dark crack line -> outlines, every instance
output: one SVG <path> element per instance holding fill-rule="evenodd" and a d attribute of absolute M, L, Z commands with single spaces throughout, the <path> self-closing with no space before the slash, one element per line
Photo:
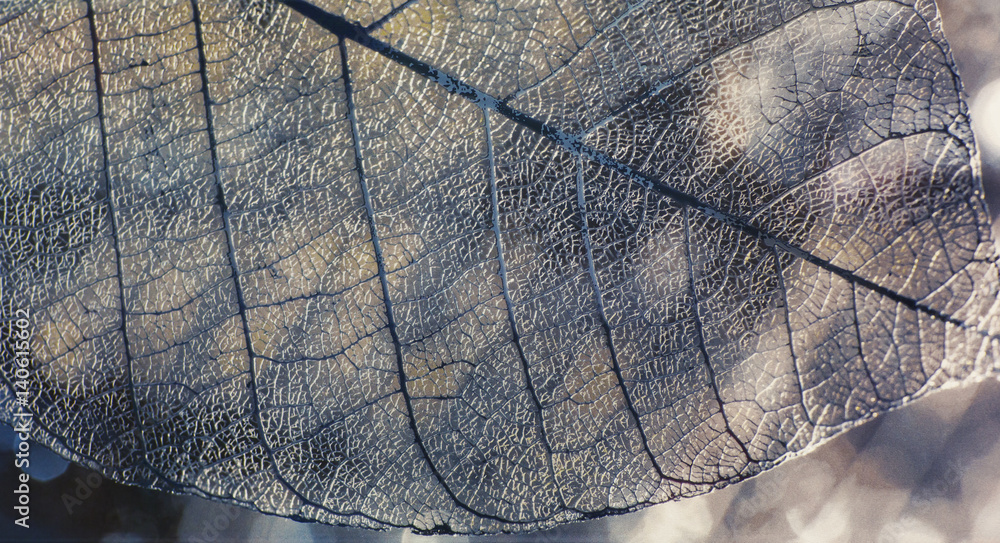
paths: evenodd
<path fill-rule="evenodd" d="M 784 281 L 784 271 L 781 265 L 779 252 L 775 249 L 772 249 L 772 253 L 775 259 L 775 271 L 781 293 L 784 308 L 785 326 L 789 344 L 789 350 L 799 390 L 800 402 L 802 406 L 807 420 L 815 427 L 815 422 L 812 418 L 808 407 L 805 402 L 805 388 L 799 363 L 799 358 L 795 352 L 793 331 L 791 321 L 791 315 L 788 298 L 788 293 Z"/>
<path fill-rule="evenodd" d="M 383 298 L 387 323 L 394 347 L 400 390 L 407 412 L 407 418 L 417 447 L 427 464 L 432 474 L 453 502 L 462 509 L 482 518 L 487 518 L 502 523 L 516 523 L 518 522 L 475 510 L 459 498 L 450 487 L 442 473 L 438 469 L 427 450 L 417 424 L 408 388 L 402 351 L 402 343 L 399 338 L 391 300 L 388 279 L 379 236 L 377 230 L 374 207 L 372 203 L 363 163 L 359 128 L 357 123 L 356 108 L 346 44 L 341 38 L 338 42 L 341 57 L 348 118 L 350 123 L 358 178 L 364 201 L 368 225 L 374 251 Z"/>
<path fill-rule="evenodd" d="M 219 206 L 222 217 L 229 263 L 233 273 L 233 280 L 247 353 L 249 379 L 248 384 L 254 426 L 259 434 L 259 443 L 270 461 L 272 471 L 277 481 L 301 501 L 303 505 L 309 505 L 338 516 L 360 516 L 379 523 L 378 520 L 359 512 L 341 512 L 333 510 L 308 498 L 295 488 L 281 473 L 273 451 L 267 441 L 267 436 L 262 422 L 256 370 L 254 363 L 255 356 L 252 345 L 247 306 L 240 281 L 240 276 L 232 233 L 231 218 L 221 179 L 221 169 L 217 153 L 217 143 L 215 135 L 207 71 L 208 64 L 205 54 L 205 45 L 202 29 L 202 18 L 197 0 L 191 0 L 192 14 L 195 30 L 195 36 L 206 122 L 206 128 L 216 183 L 215 204 Z"/>
<path fill-rule="evenodd" d="M 197 0 L 191 1 L 199 63 L 199 72 L 201 79 L 208 138 L 216 182 L 215 204 L 219 206 L 222 215 L 229 262 L 232 270 L 238 306 L 238 312 L 241 318 L 243 333 L 247 351 L 249 380 L 248 384 L 254 427 L 260 435 L 259 443 L 270 461 L 272 471 L 277 481 L 304 504 L 311 506 L 336 516 L 354 516 L 364 518 L 376 523 L 387 524 L 364 513 L 356 511 L 336 511 L 307 497 L 288 481 L 281 472 L 273 450 L 268 443 L 261 416 L 258 382 L 254 360 L 256 356 L 253 351 L 249 327 L 248 310 L 240 281 L 240 275 L 232 236 L 231 215 L 226 201 L 221 178 L 221 169 L 217 154 L 217 141 L 215 135 L 209 92 L 207 70 L 208 63 L 204 53 L 205 47 L 202 31 L 202 20 Z"/>
<path fill-rule="evenodd" d="M 689 284 L 692 295 L 692 306 L 698 345 L 703 358 L 705 367 L 708 373 L 709 383 L 719 406 L 719 410 L 724 422 L 727 434 L 737 443 L 744 454 L 747 461 L 751 463 L 755 462 L 744 443 L 740 440 L 733 430 L 725 410 L 725 404 L 720 393 L 715 372 L 707 348 L 700 311 L 700 306 L 695 273 L 690 230 L 690 211 L 688 207 L 683 208 L 683 219 L 685 240 L 684 244 L 689 275 Z"/>
<path fill-rule="evenodd" d="M 138 405 L 133 369 L 133 360 L 127 327 L 127 312 L 121 258 L 119 227 L 114 205 L 114 194 L 112 190 L 109 154 L 107 139 L 106 117 L 103 105 L 105 90 L 103 84 L 103 73 L 98 45 L 99 41 L 96 24 L 96 17 L 92 0 L 87 0 L 86 5 L 87 12 L 86 17 L 91 38 L 96 100 L 96 114 L 98 119 L 102 154 L 105 190 L 108 201 L 108 213 L 111 219 L 112 236 L 116 274 L 116 281 L 120 298 L 121 308 L 119 326 L 122 336 L 126 366 L 126 379 L 136 427 L 136 438 L 141 448 L 143 464 L 159 477 L 165 478 L 148 460 L 148 447 L 145 441 Z"/>
<path fill-rule="evenodd" d="M 593 288 L 598 315 L 608 346 L 612 368 L 622 395 L 629 418 L 633 420 L 638 430 L 642 447 L 660 478 L 676 483 L 681 484 L 687 482 L 667 475 L 652 451 L 639 415 L 625 381 L 614 343 L 612 330 L 605 311 L 602 292 L 599 283 L 594 261 L 588 220 L 583 177 L 584 164 L 581 157 L 577 162 L 576 189 L 578 207 L 590 281 Z"/>
<path fill-rule="evenodd" d="M 445 88 L 449 93 L 456 94 L 484 108 L 493 110 L 539 133 L 545 130 L 555 133 L 552 129 L 547 129 L 543 123 L 526 115 L 503 103 L 494 97 L 488 95 L 436 68 L 394 48 L 379 39 L 369 36 L 365 28 L 324 10 L 303 0 L 278 0 L 320 26 L 342 38 L 353 41 L 429 79 Z"/>
<path fill-rule="evenodd" d="M 539 399 L 530 374 L 530 365 L 523 347 L 514 312 L 514 304 L 510 295 L 500 224 L 499 199 L 496 175 L 496 169 L 489 110 L 483 109 L 489 172 L 489 182 L 491 198 L 492 218 L 492 229 L 496 240 L 498 264 L 499 268 L 497 272 L 501 280 L 503 296 L 507 310 L 507 314 L 513 342 L 520 359 L 522 371 L 530 398 L 537 414 L 538 424 L 541 440 L 546 452 L 547 465 L 557 490 L 561 504 L 565 507 L 569 507 L 563 494 L 562 487 L 558 482 L 552 458 L 553 453 L 544 423 L 543 407 Z"/>
<path fill-rule="evenodd" d="M 877 401 L 885 402 L 886 400 L 882 397 L 877 383 L 869 368 L 864 352 L 864 346 L 863 336 L 860 329 L 860 324 L 858 312 L 858 300 L 856 286 L 851 283 L 851 302 L 853 325 L 854 330 L 858 343 L 858 356 L 865 373 L 873 388 L 873 393 Z"/>
<path fill-rule="evenodd" d="M 270 459 L 276 478 L 284 484 L 290 491 L 295 492 L 279 473 L 272 451 L 268 445 L 261 418 L 254 355 L 245 299 L 240 280 L 240 275 L 232 233 L 231 218 L 221 178 L 221 168 L 218 158 L 211 99 L 209 90 L 208 67 L 202 28 L 202 20 L 198 0 L 191 0 L 192 14 L 195 32 L 196 48 L 198 56 L 200 83 L 206 122 L 206 130 L 215 179 L 215 203 L 220 209 L 225 237 L 228 262 L 231 269 L 236 298 L 247 354 L 251 408 L 256 429 L 260 433 L 259 442 Z"/>
<path fill-rule="evenodd" d="M 925 313 L 943 322 L 978 333 L 985 338 L 996 341 L 1000 338 L 973 327 L 961 320 L 859 276 L 852 272 L 828 262 L 753 225 L 745 218 L 729 214 L 688 194 L 663 183 L 656 178 L 586 145 L 577 137 L 566 133 L 520 111 L 460 80 L 381 41 L 366 34 L 363 28 L 302 0 L 279 0 L 286 5 L 317 24 L 342 38 L 349 39 L 433 81 L 450 93 L 460 96 L 481 107 L 497 112 L 515 123 L 548 139 L 572 153 L 586 158 L 630 179 L 643 188 L 654 190 L 683 206 L 687 206 L 761 241 L 768 247 L 774 247 L 897 302 L 913 310 Z"/>
<path fill-rule="evenodd" d="M 221 169 L 218 157 L 211 100 L 209 91 L 208 66 L 202 28 L 202 20 L 198 0 L 191 0 L 192 14 L 195 32 L 196 48 L 198 56 L 199 70 L 209 149 L 213 167 L 213 174 L 215 178 L 215 203 L 220 209 L 226 243 L 226 252 L 232 275 L 247 353 L 248 359 L 248 370 L 250 377 L 250 385 L 254 414 L 261 437 L 261 444 L 267 449 L 266 440 L 261 422 L 257 397 L 254 357 L 246 305 L 241 283 L 239 270 L 232 233 L 231 218 L 221 178 Z"/>
<path fill-rule="evenodd" d="M 392 19 L 400 13 L 418 1 L 419 0 L 406 0 L 405 2 L 394 8 L 388 13 L 363 29 L 367 33 L 371 33 L 380 29 Z"/>

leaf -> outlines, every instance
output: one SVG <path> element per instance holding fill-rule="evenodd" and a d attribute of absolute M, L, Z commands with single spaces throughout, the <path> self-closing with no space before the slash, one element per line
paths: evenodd
<path fill-rule="evenodd" d="M 932 2 L 651 2 L 406 2 L 401 5 L 292 0 L 52 2 L 5 3 L 0 10 L 0 173 L 3 208 L 0 280 L 5 338 L 30 328 L 31 363 L 23 396 L 16 341 L 4 341 L 5 420 L 13 423 L 22 407 L 34 415 L 33 436 L 66 456 L 127 483 L 211 497 L 298 519 L 372 527 L 409 526 L 428 532 L 526 531 L 702 493 L 752 476 L 858 423 L 936 389 L 994 373 L 998 346 L 997 272 L 974 147 L 958 79 Z"/>

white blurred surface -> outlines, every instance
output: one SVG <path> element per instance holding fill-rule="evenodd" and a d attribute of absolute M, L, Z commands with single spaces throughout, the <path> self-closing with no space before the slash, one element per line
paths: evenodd
<path fill-rule="evenodd" d="M 995 162 L 1000 160 L 1000 79 L 995 79 L 980 89 L 973 98 L 970 112 L 972 123 L 984 161 Z"/>

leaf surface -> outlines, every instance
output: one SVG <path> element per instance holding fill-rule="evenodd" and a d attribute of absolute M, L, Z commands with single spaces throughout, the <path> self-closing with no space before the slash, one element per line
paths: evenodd
<path fill-rule="evenodd" d="M 932 2 L 581 2 L 379 2 L 53 1 L 0 6 L 0 237 L 0 296 L 6 333 L 23 310 L 31 314 L 33 372 L 25 407 L 35 416 L 35 437 L 67 456 L 129 483 L 214 497 L 292 518 L 365 526 L 478 533 L 531 530 L 697 494 L 749 477 L 864 420 L 941 387 L 994 373 L 998 346 L 997 270 L 976 155 L 958 78 Z M 10 422 L 20 407 L 13 342 L 7 341 L 0 371 L 9 390 L 2 414 Z"/>

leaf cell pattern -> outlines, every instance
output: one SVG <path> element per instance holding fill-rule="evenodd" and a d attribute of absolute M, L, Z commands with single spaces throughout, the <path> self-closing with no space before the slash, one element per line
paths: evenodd
<path fill-rule="evenodd" d="M 520 532 L 633 509 L 741 481 L 860 422 L 942 386 L 994 373 L 1000 343 L 994 253 L 962 91 L 932 1 L 641 0 L 630 4 L 598 0 L 349 2 L 334 0 L 47 0 L 0 4 L 0 298 L 6 338 L 19 309 L 31 311 L 35 437 L 65 455 L 126 482 L 211 497 L 298 519 L 371 527 L 408 526 L 427 532 Z M 0 374 L 13 392 L 12 345 L 5 340 Z M 9 422 L 14 405 L 9 393 L 1 413 Z"/>

